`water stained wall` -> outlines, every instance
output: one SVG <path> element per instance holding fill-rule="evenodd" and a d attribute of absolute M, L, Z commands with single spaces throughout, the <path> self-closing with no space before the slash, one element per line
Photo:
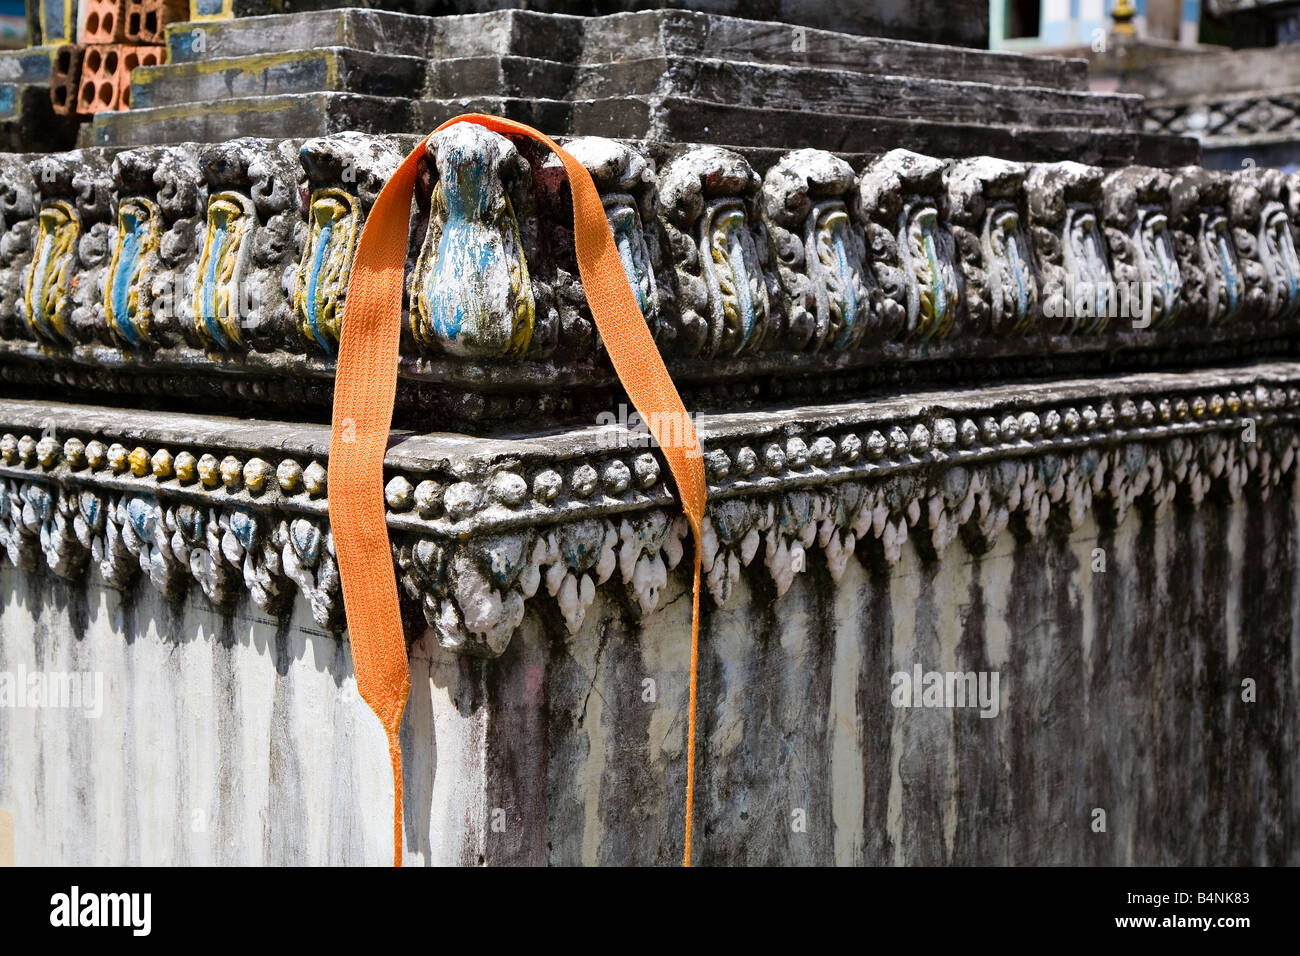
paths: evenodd
<path fill-rule="evenodd" d="M 909 545 L 891 570 L 865 545 L 835 584 L 818 551 L 779 600 L 766 574 L 748 570 L 725 607 L 706 599 L 701 665 L 695 862 L 707 864 L 1296 864 L 1300 773 L 1296 763 L 1300 653 L 1295 500 L 1286 486 L 1263 499 L 1249 487 L 1241 499 L 1134 509 L 1117 529 L 1087 521 L 1077 534 L 1005 535 L 984 555 L 953 546 L 937 561 Z M 0 674 L 102 672 L 102 711 L 0 706 L 0 807 L 13 813 L 18 864 L 387 863 L 392 788 L 382 731 L 357 694 L 348 645 L 316 627 L 304 603 L 279 621 L 245 605 L 220 615 L 199 598 L 170 604 L 146 586 L 123 595 L 90 579 L 84 586 L 1 567 Z M 640 621 L 623 598 L 601 588 L 581 630 L 569 636 L 554 606 L 532 606 L 504 656 L 490 662 L 445 653 L 429 634 L 412 647 L 413 692 L 403 730 L 408 863 L 677 864 L 681 855 L 690 593 L 676 576 L 656 613 Z M 894 707 L 892 674 L 924 671 L 997 672 L 998 715 L 981 718 L 979 708 Z M 1244 680 L 1254 681 L 1254 702 L 1243 700 Z"/>
<path fill-rule="evenodd" d="M 892 572 L 853 560 L 837 585 L 817 559 L 775 603 L 765 578 L 750 574 L 725 608 L 708 607 L 702 640 L 696 862 L 719 864 L 1225 864 L 1296 863 L 1298 664 L 1295 506 L 1285 493 L 1132 512 L 1119 528 L 1100 528 L 1090 520 L 1078 533 L 1025 541 L 1005 534 L 993 551 L 977 556 L 957 547 L 935 562 L 909 546 Z M 488 833 L 488 862 L 676 863 L 681 853 L 689 592 L 681 590 L 664 611 L 639 624 L 604 602 L 574 638 L 556 641 L 557 628 L 529 624 L 489 674 L 489 805 L 507 810 L 506 834 Z M 978 708 L 895 708 L 890 677 L 920 664 L 924 671 L 998 672 L 1000 696 L 997 716 L 982 718 Z M 1242 700 L 1247 678 L 1255 684 L 1254 703 Z M 646 679 L 654 679 L 657 703 L 648 702 Z"/>

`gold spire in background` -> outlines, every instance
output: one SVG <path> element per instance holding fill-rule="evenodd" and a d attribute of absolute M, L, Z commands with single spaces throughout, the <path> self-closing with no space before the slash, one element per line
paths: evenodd
<path fill-rule="evenodd" d="M 1132 21 L 1137 12 L 1135 7 L 1131 4 L 1130 0 L 1118 0 L 1111 11 L 1111 17 L 1114 22 L 1111 33 L 1115 35 L 1131 37 L 1135 35 L 1135 31 Z"/>

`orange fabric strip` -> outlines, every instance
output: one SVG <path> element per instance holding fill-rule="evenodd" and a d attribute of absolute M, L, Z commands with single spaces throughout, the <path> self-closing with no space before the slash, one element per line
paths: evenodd
<path fill-rule="evenodd" d="M 426 139 L 402 163 L 380 193 L 365 224 L 356 250 L 345 307 L 336 373 L 329 469 L 329 507 L 359 693 L 379 718 L 387 734 L 394 775 L 394 865 L 402 865 L 402 789 L 399 726 L 410 691 L 409 668 L 385 517 L 383 463 L 395 401 L 403 287 L 412 194 Z M 461 121 L 474 123 L 499 133 L 527 136 L 550 148 L 564 165 L 572 193 L 576 257 L 588 303 L 612 364 L 630 400 L 662 448 L 694 539 L 694 574 L 688 722 L 684 865 L 691 866 L 703 515 L 707 492 L 701 450 L 693 424 L 667 371 L 628 282 L 595 184 L 583 165 L 539 131 L 520 123 L 482 114 L 464 114 L 441 125 L 436 132 Z"/>

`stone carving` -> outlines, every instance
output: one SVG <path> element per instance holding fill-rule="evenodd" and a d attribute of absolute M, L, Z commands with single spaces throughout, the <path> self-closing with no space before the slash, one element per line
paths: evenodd
<path fill-rule="evenodd" d="M 582 137 L 566 142 L 565 148 L 587 168 L 601 194 L 607 217 L 629 281 L 642 312 L 653 328 L 657 320 L 659 292 L 656 270 L 661 266 L 658 237 L 647 228 L 647 223 L 653 221 L 656 197 L 654 167 L 650 160 L 624 144 L 597 137 Z"/>
<path fill-rule="evenodd" d="M 12 340 L 25 332 L 20 329 L 19 310 L 25 288 L 25 279 L 34 245 L 38 204 L 36 185 L 30 165 L 21 157 L 0 153 L 0 337 Z"/>
<path fill-rule="evenodd" d="M 295 317 L 301 336 L 331 357 L 336 352 L 353 255 L 366 215 L 386 181 L 417 141 L 414 137 L 376 136 L 350 132 L 307 140 L 300 149 L 299 199 L 303 220 L 297 225 L 302 256 L 291 282 Z"/>
<path fill-rule="evenodd" d="M 335 351 L 340 334 L 343 302 L 360 227 L 361 216 L 356 197 L 340 189 L 324 188 L 313 191 L 310 197 L 309 232 L 304 245 L 304 258 L 300 271 L 299 284 L 295 294 L 295 309 L 301 331 L 330 355 Z"/>
<path fill-rule="evenodd" d="M 160 243 L 160 213 L 156 205 L 148 199 L 134 197 L 122 200 L 118 205 L 116 241 L 108 272 L 107 291 L 104 306 L 108 329 L 128 346 L 138 346 L 150 340 L 153 321 L 153 306 L 149 292 L 152 276 L 157 272 L 157 260 Z"/>
<path fill-rule="evenodd" d="M 855 346 L 872 324 L 879 309 L 879 290 L 868 268 L 853 173 L 849 164 L 819 150 L 800 150 L 785 155 L 765 176 L 763 187 L 763 214 L 775 252 L 787 318 L 786 347 L 802 351 L 841 350 Z"/>
<path fill-rule="evenodd" d="M 1023 165 L 985 157 L 955 162 L 946 172 L 952 227 L 966 288 L 966 327 L 969 333 L 1002 336 L 1025 331 L 1036 321 L 1038 309 L 1038 281 L 1026 229 L 1028 219 L 1023 192 L 1026 171 Z"/>
<path fill-rule="evenodd" d="M 73 267 L 80 224 L 71 204 L 63 200 L 52 200 L 42 204 L 36 241 L 37 251 L 29 276 L 25 310 L 31 331 L 41 338 L 53 344 L 62 344 L 74 340 L 69 316 L 71 287 L 69 281 Z"/>
<path fill-rule="evenodd" d="M 893 564 L 909 540 L 935 557 L 957 542 L 974 551 L 988 550 L 1006 530 L 1037 537 L 1056 527 L 1077 529 L 1091 512 L 1103 525 L 1122 523 L 1135 506 L 1160 507 L 1178 497 L 1197 505 L 1217 488 L 1231 499 L 1251 483 L 1261 493 L 1300 476 L 1293 465 L 1300 445 L 1300 376 L 1286 364 L 1189 389 L 1178 376 L 1135 376 L 1073 399 L 1011 387 L 980 392 L 980 404 L 834 422 L 751 432 L 734 429 L 709 441 L 707 467 L 712 491 L 701 560 L 712 599 L 726 604 L 746 568 L 763 569 L 779 594 L 818 560 L 837 579 L 852 558 Z M 267 613 L 282 613 L 296 593 L 307 599 L 318 624 L 343 627 L 337 568 L 325 510 L 326 474 L 320 462 L 287 457 L 277 465 L 243 452 L 203 453 L 155 441 L 131 448 L 112 434 L 84 432 L 60 439 L 17 427 L 0 436 L 0 549 L 13 564 L 76 578 L 92 572 L 113 588 L 131 588 L 140 578 L 174 598 L 194 583 L 213 603 L 228 604 L 245 593 Z M 410 608 L 450 649 L 492 657 L 505 649 L 531 601 L 547 593 L 570 628 L 579 629 L 599 587 L 619 587 L 634 613 L 651 614 L 690 544 L 664 474 L 651 454 L 615 451 L 519 461 L 508 456 L 480 472 L 443 465 L 398 468 L 386 491 L 397 573 Z M 1254 422 L 1253 440 L 1243 439 L 1246 420 Z"/>
<path fill-rule="evenodd" d="M 457 124 L 432 136 L 428 146 L 430 164 L 436 171 L 427 226 L 414 276 L 412 325 L 416 338 L 428 349 L 472 360 L 520 358 L 528 349 L 534 326 L 535 305 L 516 207 L 520 192 L 531 189 L 529 164 L 508 139 L 477 126 Z"/>
<path fill-rule="evenodd" d="M 1283 319 L 1292 315 L 1300 303 L 1300 261 L 1297 257 L 1295 237 L 1288 219 L 1289 189 L 1286 177 L 1280 171 L 1258 168 L 1233 174 L 1229 189 L 1229 217 L 1232 223 L 1233 236 L 1246 280 L 1246 313 L 1255 321 Z"/>
<path fill-rule="evenodd" d="M 945 338 L 957 323 L 963 297 L 962 278 L 957 266 L 955 242 L 948 224 L 948 203 L 943 181 L 945 162 L 900 149 L 894 149 L 872 163 L 862 174 L 860 185 L 862 207 L 871 224 L 868 230 L 870 253 L 883 291 L 899 308 L 888 310 L 905 321 L 901 331 L 907 336 L 920 339 Z M 895 334 L 896 321 L 886 323 L 891 334 Z"/>
<path fill-rule="evenodd" d="M 1266 136 L 1272 139 L 1287 139 L 1300 133 L 1300 95 L 1293 89 L 1274 92 L 1216 97 L 1198 97 L 1187 100 L 1164 100 L 1149 104 L 1144 112 L 1144 126 L 1147 132 L 1195 136 L 1204 144 L 1213 145 L 1218 141 L 1237 142 L 1246 137 Z"/>
<path fill-rule="evenodd" d="M 121 443 L 71 438 L 61 444 L 52 437 L 0 437 L 0 462 L 28 465 L 46 477 L 57 468 L 83 479 L 96 474 L 111 479 L 105 486 L 5 479 L 0 482 L 0 545 L 14 564 L 33 571 L 41 561 L 63 577 L 76 578 L 93 563 L 105 582 L 116 588 L 128 588 L 142 574 L 167 596 L 176 599 L 193 580 L 213 603 L 228 604 L 246 587 L 257 606 L 273 614 L 282 611 L 296 588 L 308 600 L 318 624 L 341 628 L 342 610 L 332 539 L 319 519 L 278 515 L 241 504 L 233 495 L 254 499 L 266 492 L 272 476 L 280 492 L 310 499 L 323 494 L 324 472 L 319 464 L 285 463 L 272 475 L 269 465 L 255 457 L 244 462 L 229 455 L 223 460 L 160 448 L 151 455 L 141 446 L 129 452 Z M 110 477 L 135 480 L 140 488 L 123 493 Z M 189 487 L 200 494 L 176 496 L 175 491 Z"/>
<path fill-rule="evenodd" d="M 251 200 L 235 192 L 222 191 L 209 197 L 204 245 L 198 264 L 194 310 L 197 329 L 210 345 L 227 350 L 242 344 L 242 327 L 247 307 L 244 298 L 245 282 L 248 275 L 247 260 L 252 246 L 251 235 L 256 224 L 256 215 Z"/>
<path fill-rule="evenodd" d="M 93 314 L 103 295 L 103 274 L 108 258 L 110 227 L 108 223 L 112 192 L 108 166 L 100 154 L 92 150 L 40 156 L 31 163 L 40 199 L 30 264 L 26 270 L 23 295 L 17 309 L 32 336 L 47 344 L 68 347 L 94 332 Z"/>
<path fill-rule="evenodd" d="M 626 270 L 688 402 L 741 406 L 765 388 L 810 395 L 852 392 L 878 379 L 933 380 L 954 355 L 1013 369 L 1024 362 L 1062 364 L 1080 370 L 1105 367 L 1102 349 L 1147 350 L 1158 361 L 1178 353 L 1187 326 L 1223 326 L 1203 347 L 1226 360 L 1300 316 L 1300 264 L 1295 253 L 1300 194 L 1280 172 L 1104 171 L 1071 163 L 1022 166 L 984 157 L 948 163 L 896 150 L 857 174 L 829 154 L 803 150 L 771 159 L 762 182 L 742 157 L 721 148 L 684 148 L 657 173 L 644 151 L 608 140 L 589 138 L 569 142 L 598 184 Z M 11 169 L 0 246 L 0 298 L 15 307 L 0 331 L 0 373 L 16 385 L 168 395 L 177 400 L 325 408 L 352 253 L 377 189 L 417 138 L 335 135 L 304 142 L 247 139 L 209 146 L 175 146 L 0 158 Z M 453 417 L 470 429 L 573 414 L 599 401 L 610 383 L 573 258 L 571 212 L 560 166 L 540 147 L 468 126 L 441 133 L 420 173 L 407 269 L 411 279 L 398 414 Z M 438 239 L 449 223 L 482 241 L 450 243 L 459 253 L 478 247 L 488 266 L 438 259 Z M 461 205 L 451 221 L 446 188 L 454 179 Z M 1048 353 L 1039 348 L 1038 332 L 1059 337 Z M 97 361 L 102 344 L 118 348 L 110 363 Z M 474 282 L 490 285 L 494 299 L 474 295 Z M 1144 292 L 1151 293 L 1151 327 L 1142 312 Z"/>
<path fill-rule="evenodd" d="M 1294 241 L 1300 246 L 1300 172 L 1287 176 L 1287 199 L 1286 208 Z"/>
<path fill-rule="evenodd" d="M 241 139 L 200 148 L 199 163 L 208 193 L 206 219 L 198 245 L 199 253 L 192 278 L 192 317 L 198 347 L 223 351 L 251 348 L 270 351 L 290 340 L 290 304 L 283 290 L 282 275 L 297 258 L 295 245 L 297 144 L 292 141 Z"/>
<path fill-rule="evenodd" d="M 632 145 L 598 137 L 580 137 L 564 141 L 564 148 L 586 168 L 600 193 L 612 234 L 631 287 L 649 327 L 662 348 L 669 346 L 675 333 L 673 324 L 665 320 L 664 303 L 671 303 L 671 284 L 662 273 L 665 268 L 663 230 L 655 217 L 657 193 L 654 162 Z M 558 158 L 548 152 L 538 153 L 538 145 L 529 139 L 515 140 L 516 148 L 527 151 L 534 166 L 537 195 L 537 252 L 528 256 L 536 309 L 534 333 L 527 358 L 548 360 L 558 350 L 572 362 L 587 362 L 599 356 L 598 335 L 583 293 L 574 249 L 573 214 L 566 173 Z"/>
<path fill-rule="evenodd" d="M 50 510 L 50 497 L 48 488 L 7 480 L 0 484 L 0 513 L 5 519 L 0 525 L 0 541 L 10 562 L 19 568 L 30 571 L 37 570 L 40 566 L 39 530 Z"/>
<path fill-rule="evenodd" d="M 758 209 L 759 177 L 744 159 L 736 153 L 717 147 L 696 147 L 676 157 L 666 165 L 660 178 L 659 210 L 668 235 L 677 274 L 677 303 L 680 327 L 675 337 L 675 351 L 686 356 L 731 356 L 756 351 L 774 336 L 778 318 L 771 305 L 776 284 L 768 273 L 769 247 Z"/>
<path fill-rule="evenodd" d="M 107 332 L 100 335 L 106 342 L 136 349 L 147 344 L 179 344 L 183 339 L 178 320 L 177 299 L 183 292 L 175 287 L 175 277 L 194 256 L 195 234 L 205 198 L 197 163 L 191 150 L 183 147 L 145 147 L 120 153 L 112 160 L 116 228 L 102 303 L 95 303 L 96 324 Z"/>
<path fill-rule="evenodd" d="M 1112 300 L 1114 286 L 1106 240 L 1101 230 L 1099 210 L 1102 199 L 1103 170 L 1071 162 L 1032 165 L 1026 181 L 1033 247 L 1043 285 L 1042 302 L 1045 329 L 1050 332 L 1072 334 L 1096 332 L 1104 328 L 1114 307 Z"/>
<path fill-rule="evenodd" d="M 1170 188 L 1173 226 L 1177 244 L 1177 255 L 1184 278 L 1181 294 L 1188 317 L 1212 325 L 1227 323 L 1239 317 L 1245 304 L 1245 283 L 1232 234 L 1227 212 L 1229 179 L 1225 176 L 1196 167 L 1185 167 L 1173 176 Z"/>
<path fill-rule="evenodd" d="M 1174 237 L 1170 222 L 1170 176 L 1163 171 L 1146 167 L 1129 167 L 1109 173 L 1104 184 L 1106 227 L 1116 291 L 1114 317 L 1130 321 L 1135 328 L 1162 327 L 1176 322 L 1182 310 L 1182 275 L 1176 253 Z"/>

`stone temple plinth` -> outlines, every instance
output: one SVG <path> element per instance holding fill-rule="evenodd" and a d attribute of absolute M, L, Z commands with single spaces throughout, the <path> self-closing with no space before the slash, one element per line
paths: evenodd
<path fill-rule="evenodd" d="M 480 106 L 539 123 L 586 166 L 599 189 L 630 286 L 702 437 L 711 498 L 705 532 L 695 839 L 697 863 L 1295 864 L 1300 402 L 1300 180 L 1275 170 L 1206 171 L 1186 138 L 1143 134 L 1140 99 L 1087 93 L 1079 64 L 807 29 L 820 65 L 793 62 L 787 26 L 662 10 L 603 18 L 515 12 L 457 17 L 330 11 L 172 25 L 170 63 L 133 75 L 136 109 L 97 118 L 80 150 L 0 154 L 0 674 L 35 676 L 46 693 L 0 709 L 0 809 L 12 813 L 18 863 L 387 863 L 392 787 L 383 730 L 358 696 L 328 512 L 333 369 L 356 242 L 381 186 L 434 121 Z M 663 458 L 630 414 L 589 312 L 573 254 L 571 197 L 556 159 L 535 145 L 462 123 L 425 143 L 409 234 L 397 411 L 386 461 L 385 506 L 415 685 L 402 727 L 406 861 L 436 864 L 677 864 L 682 850 L 692 542 Z M 468 184 L 497 286 L 491 296 L 439 251 L 451 183 Z M 73 674 L 102 690 L 47 707 Z"/>

